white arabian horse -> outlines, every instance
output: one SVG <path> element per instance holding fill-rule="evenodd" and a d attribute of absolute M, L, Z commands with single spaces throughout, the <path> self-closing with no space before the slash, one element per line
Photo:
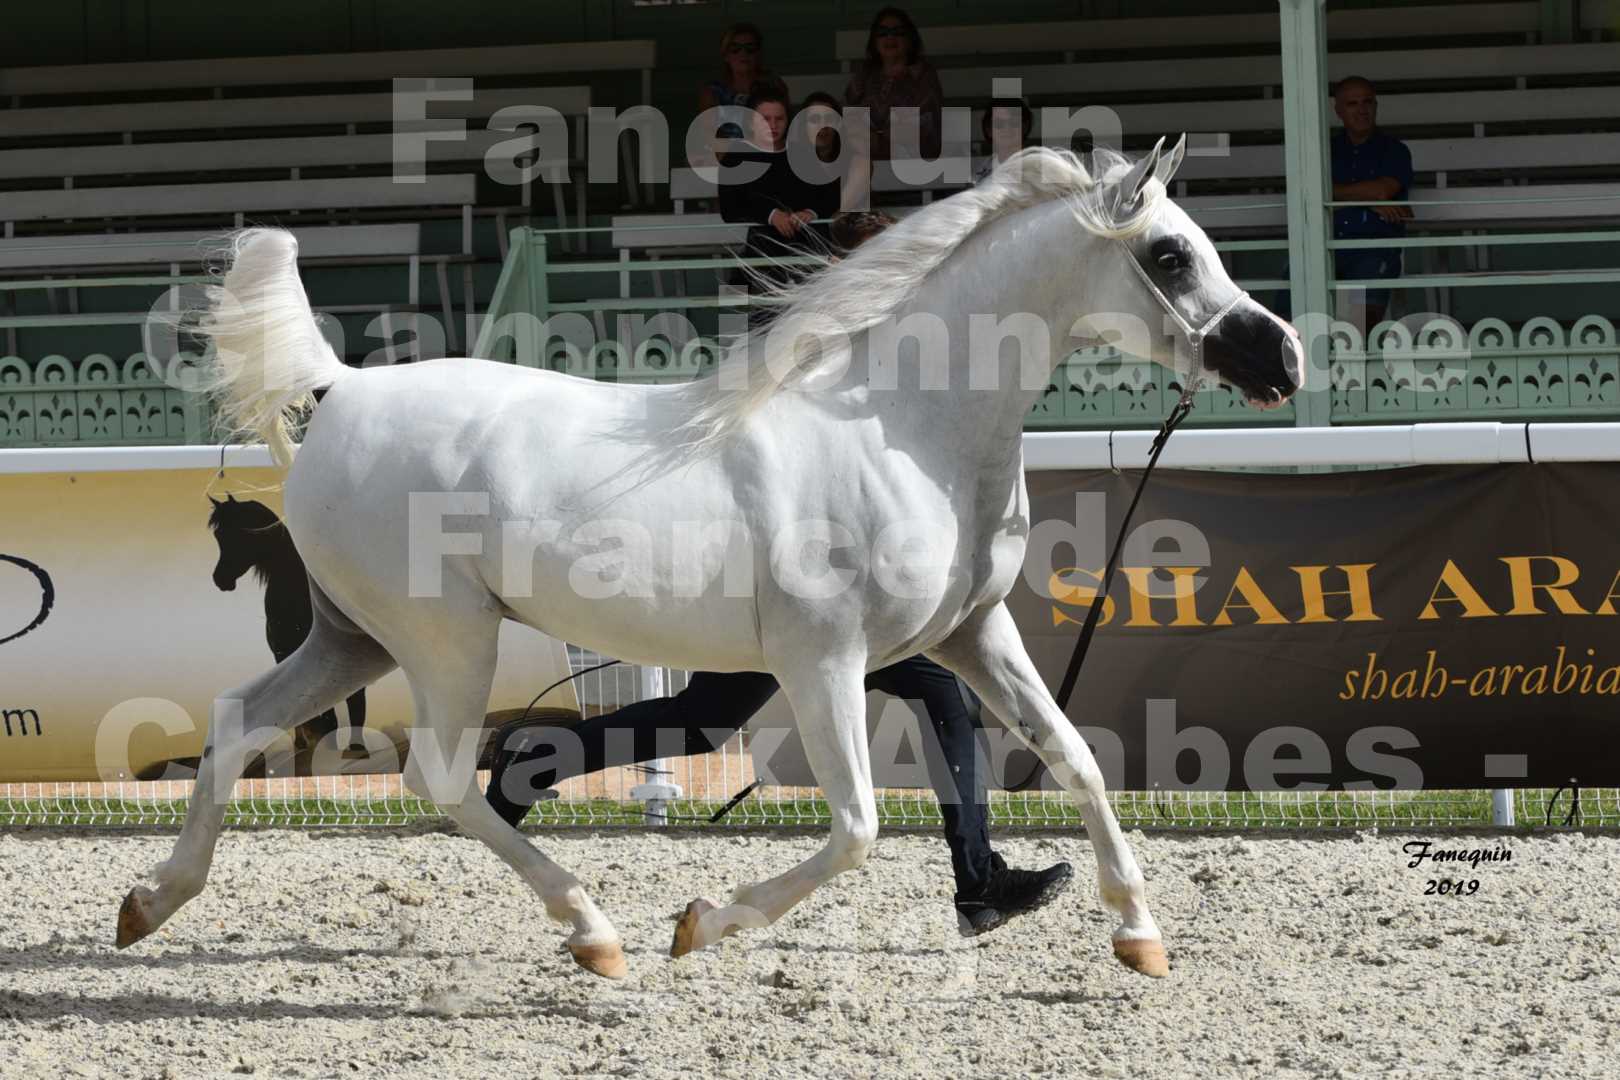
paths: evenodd
<path fill-rule="evenodd" d="M 470 744 L 483 725 L 503 618 L 633 663 L 772 672 L 789 699 L 833 821 L 826 847 L 779 877 L 737 889 L 730 903 L 693 900 L 677 923 L 672 955 L 706 947 L 735 930 L 773 923 L 819 885 L 865 861 L 878 826 L 866 739 L 863 675 L 920 652 L 959 674 L 1000 720 L 1018 731 L 1077 802 L 1096 852 L 1102 900 L 1120 916 L 1112 947 L 1126 966 L 1159 977 L 1169 969 L 1138 865 L 1110 808 L 1094 757 L 1039 678 L 1003 601 L 1023 565 L 1029 521 L 1021 452 L 1022 422 L 1075 341 L 1138 330 L 1128 350 L 1178 369 L 1184 380 L 1211 373 L 1237 386 L 1254 405 L 1276 406 L 1298 386 L 1303 355 L 1296 333 L 1234 286 L 1207 237 L 1164 193 L 1183 151 L 1159 146 L 1135 164 L 1100 150 L 1089 168 L 1072 154 L 1037 148 L 1013 157 L 982 184 L 926 208 L 784 293 L 781 317 L 729 349 L 715 375 L 673 387 L 614 384 L 464 358 L 358 370 L 344 366 L 321 337 L 297 275 L 295 241 L 282 230 L 243 231 L 201 329 L 214 340 L 221 416 L 292 463 L 285 479 L 285 519 L 310 574 L 316 621 L 305 644 L 271 671 L 217 699 L 195 791 L 172 857 L 126 897 L 117 922 L 120 948 L 149 935 L 203 888 L 245 742 L 319 714 L 398 666 L 412 685 L 418 722 L 404 781 L 512 866 L 572 933 L 566 941 L 578 964 L 601 976 L 625 973 L 619 935 L 576 879 L 498 817 L 479 792 Z M 289 432 L 313 409 L 294 461 Z"/>

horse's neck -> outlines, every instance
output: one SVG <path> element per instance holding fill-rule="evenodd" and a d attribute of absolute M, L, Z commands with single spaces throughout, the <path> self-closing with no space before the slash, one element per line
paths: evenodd
<path fill-rule="evenodd" d="M 1020 467 L 1023 421 L 1049 386 L 1053 368 L 1070 352 L 1069 328 L 1085 308 L 1087 285 L 1074 270 L 1087 264 L 1093 246 L 1105 242 L 1058 218 L 1071 213 L 1066 206 L 1056 203 L 1019 213 L 984 227 L 933 273 L 895 316 L 895 326 L 916 315 L 942 322 L 947 346 L 943 361 L 928 345 L 901 351 L 901 360 L 878 393 L 893 393 L 899 400 L 893 416 L 915 415 L 917 397 L 928 394 L 927 422 L 983 469 L 1003 471 Z M 850 366 L 857 378 L 866 378 L 894 359 L 883 335 L 867 332 L 855 347 L 868 361 Z M 947 384 L 945 391 L 924 391 L 943 378 Z M 1027 344 L 1015 342 L 1025 331 L 1034 331 Z M 1000 327 L 1013 340 L 1003 344 Z"/>
<path fill-rule="evenodd" d="M 290 544 L 284 549 L 278 545 L 260 553 L 253 564 L 253 569 L 264 582 L 267 594 L 307 589 L 307 575 L 303 563 Z"/>

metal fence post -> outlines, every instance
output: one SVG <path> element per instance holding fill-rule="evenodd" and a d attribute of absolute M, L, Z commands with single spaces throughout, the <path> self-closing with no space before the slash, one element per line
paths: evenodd
<path fill-rule="evenodd" d="M 631 787 L 630 797 L 645 804 L 644 814 L 649 823 L 668 825 L 668 802 L 681 798 L 682 788 L 674 783 L 667 759 L 660 757 L 646 763 L 647 781 Z M 641 666 L 639 670 L 639 701 L 665 696 L 664 669 L 656 666 Z"/>
<path fill-rule="evenodd" d="M 528 257 L 527 272 L 530 305 L 529 313 L 543 322 L 549 318 L 549 241 L 546 233 L 536 230 L 529 230 L 527 253 Z M 542 344 L 540 361 L 537 366 L 544 368 L 544 341 Z M 588 242 L 588 236 L 581 233 L 581 246 Z"/>
<path fill-rule="evenodd" d="M 1515 823 L 1513 792 L 1511 789 L 1493 789 L 1492 794 L 1492 815 L 1493 825 L 1499 827 L 1512 827 Z"/>
<path fill-rule="evenodd" d="M 1325 331 L 1334 314 L 1330 287 L 1329 216 L 1325 204 L 1331 192 L 1325 105 L 1326 81 L 1324 0 L 1279 0 L 1287 197 L 1287 226 L 1293 321 L 1306 343 L 1306 387 L 1294 396 L 1297 423 L 1302 426 L 1324 426 L 1330 423 L 1330 343 Z"/>

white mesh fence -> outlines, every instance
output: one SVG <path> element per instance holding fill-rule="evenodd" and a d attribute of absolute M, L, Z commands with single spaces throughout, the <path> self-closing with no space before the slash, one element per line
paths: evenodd
<path fill-rule="evenodd" d="M 1159 793 L 1124 791 L 1109 794 L 1117 815 L 1126 828 L 1251 829 L 1488 826 L 1494 821 L 1490 791 L 1373 792 Z M 439 811 L 405 791 L 398 774 L 240 781 L 226 815 L 229 824 L 268 826 L 399 826 L 436 818 Z M 12 826 L 178 826 L 184 819 L 191 786 L 187 780 L 101 784 L 45 782 L 0 785 L 0 820 Z M 629 791 L 643 778 L 632 770 L 616 769 L 562 783 L 560 798 L 538 804 L 525 823 L 531 828 L 660 824 Z M 667 807 L 667 821 L 677 825 L 708 825 L 712 815 L 753 780 L 752 764 L 737 737 L 715 753 L 671 762 L 672 778 L 684 795 Z M 1513 792 L 1514 820 L 1522 826 L 1620 827 L 1620 788 L 1583 788 L 1577 804 L 1570 790 L 1521 789 Z M 765 785 L 740 801 L 717 826 L 814 826 L 830 820 L 818 789 Z M 1066 795 L 1054 792 L 992 793 L 992 822 L 998 827 L 1081 828 L 1080 815 Z M 884 826 L 936 827 L 940 817 L 931 791 L 879 790 L 879 809 Z"/>

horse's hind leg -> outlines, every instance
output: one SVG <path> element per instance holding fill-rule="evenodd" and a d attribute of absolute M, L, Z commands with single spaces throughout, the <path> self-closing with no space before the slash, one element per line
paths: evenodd
<path fill-rule="evenodd" d="M 962 677 L 991 711 L 1033 749 L 1076 801 L 1097 854 L 1103 902 L 1122 916 L 1122 924 L 1112 933 L 1116 956 L 1129 968 L 1151 976 L 1167 975 L 1168 966 L 1159 930 L 1148 909 L 1143 876 L 1107 801 L 1102 775 L 1086 743 L 1057 706 L 1028 657 L 1010 613 L 1000 604 L 976 613 L 928 655 Z"/>
<path fill-rule="evenodd" d="M 493 809 L 476 782 L 478 751 L 496 662 L 499 616 L 482 610 L 462 621 L 435 628 L 430 651 L 401 646 L 402 666 L 411 682 L 417 707 L 417 727 L 411 732 L 411 749 L 404 782 L 415 793 L 436 803 L 450 818 L 512 867 L 541 899 L 550 918 L 573 925 L 567 944 L 577 964 L 597 975 L 619 979 L 627 973 L 619 935 L 576 878 L 546 856 Z"/>
<path fill-rule="evenodd" d="M 126 897 L 118 917 L 117 944 L 121 949 L 150 934 L 204 887 L 233 786 L 252 757 L 270 751 L 277 737 L 344 698 L 348 693 L 381 677 L 397 666 L 387 651 L 334 608 L 323 596 L 317 596 L 314 626 L 306 642 L 272 670 L 216 699 L 186 819 L 171 857 L 154 872 L 159 886 L 154 890 L 136 886 Z"/>
<path fill-rule="evenodd" d="M 798 720 L 807 758 L 832 814 L 832 829 L 826 846 L 793 869 L 773 879 L 736 890 L 731 904 L 722 906 L 706 899 L 694 900 L 678 920 L 670 955 L 677 956 L 703 948 L 741 928 L 752 928 L 773 923 L 819 886 L 840 873 L 863 865 L 877 833 L 877 817 L 868 750 L 863 664 L 856 662 L 775 671 Z"/>

